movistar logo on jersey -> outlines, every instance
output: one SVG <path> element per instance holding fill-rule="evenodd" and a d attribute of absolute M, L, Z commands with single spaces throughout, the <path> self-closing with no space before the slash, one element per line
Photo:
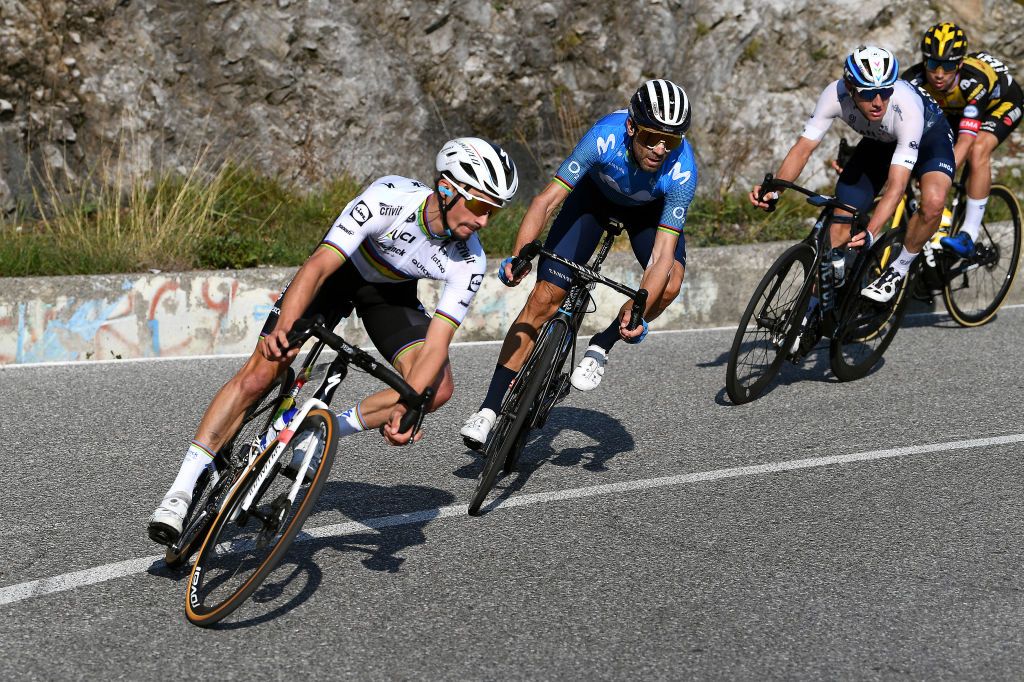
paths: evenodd
<path fill-rule="evenodd" d="M 603 154 L 616 145 L 616 138 L 613 132 L 607 138 L 597 137 L 596 143 L 599 153 Z"/>

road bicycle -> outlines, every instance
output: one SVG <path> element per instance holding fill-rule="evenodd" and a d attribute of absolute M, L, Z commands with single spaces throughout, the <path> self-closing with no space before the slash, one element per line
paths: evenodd
<path fill-rule="evenodd" d="M 609 218 L 602 245 L 589 265 L 580 265 L 546 249 L 537 241 L 525 245 L 512 263 L 514 276 L 519 277 L 533 258 L 540 254 L 569 268 L 572 272 L 569 292 L 555 315 L 545 323 L 529 356 L 513 381 L 503 401 L 485 448 L 486 461 L 468 509 L 469 515 L 478 515 L 500 471 L 509 474 L 515 469 L 531 430 L 543 427 L 553 406 L 564 399 L 570 391 L 570 373 L 564 370 L 567 360 L 572 357 L 571 367 L 575 365 L 576 339 L 584 317 L 597 308 L 589 292 L 599 283 L 633 300 L 628 328 L 632 330 L 638 326 L 645 310 L 648 293 L 645 289 L 635 290 L 600 275 L 600 268 L 608 254 L 615 238 L 624 229 L 622 222 Z"/>
<path fill-rule="evenodd" d="M 966 212 L 966 185 L 970 167 L 965 166 L 960 178 L 953 183 L 949 203 L 937 232 L 925 246 L 910 273 L 909 291 L 912 297 L 929 305 L 940 295 L 951 318 L 961 326 L 970 327 L 985 324 L 993 318 L 1011 290 L 1017 271 L 1021 253 L 1022 231 L 1020 203 L 1012 190 L 1001 184 L 992 184 L 984 216 L 974 252 L 964 260 L 943 250 L 940 243 L 942 237 L 955 235 L 962 227 Z M 892 230 L 904 228 L 919 205 L 912 182 L 907 187 L 888 228 Z M 854 147 L 841 137 L 836 161 L 841 168 L 852 158 Z M 886 254 L 886 260 L 894 255 Z"/>
<path fill-rule="evenodd" d="M 912 297 L 931 305 L 936 297 L 941 295 L 945 308 L 956 323 L 965 327 L 980 326 L 990 321 L 1004 302 L 1015 280 L 1021 253 L 1022 230 L 1020 205 L 1015 195 L 1008 187 L 998 184 L 992 185 L 980 231 L 972 254 L 963 259 L 943 249 L 939 242 L 942 237 L 955 235 L 962 228 L 966 211 L 966 174 L 953 185 L 950 207 L 946 209 L 943 222 L 938 231 L 924 247 L 911 272 L 910 293 Z M 892 230 L 905 228 L 910 217 L 919 207 L 912 185 L 908 186 L 890 224 Z"/>
<path fill-rule="evenodd" d="M 761 196 L 778 189 L 789 188 L 806 195 L 808 203 L 822 209 L 806 239 L 786 250 L 772 265 L 758 284 L 741 318 L 729 354 L 726 376 L 726 391 L 734 405 L 755 400 L 768 386 L 786 358 L 799 364 L 823 336 L 830 336 L 830 365 L 835 376 L 842 381 L 854 380 L 865 376 L 882 356 L 894 338 L 905 310 L 908 299 L 905 286 L 887 303 L 878 303 L 860 295 L 861 289 L 881 275 L 890 254 L 898 253 L 905 231 L 901 229 L 885 233 L 869 248 L 851 249 L 830 247 L 829 226 L 835 222 L 852 224 L 851 235 L 866 229 L 867 219 L 858 210 L 831 197 L 773 177 L 769 173 L 761 184 Z M 836 210 L 848 212 L 851 216 L 835 215 Z"/>
<path fill-rule="evenodd" d="M 297 319 L 288 337 L 289 347 L 300 345 L 312 336 L 318 339 L 295 379 L 279 397 L 266 431 L 242 446 L 247 457 L 255 454 L 208 517 L 208 529 L 203 538 L 186 587 L 186 615 L 189 621 L 204 628 L 215 624 L 236 610 L 260 585 L 286 553 L 317 500 L 331 470 L 337 446 L 337 417 L 327 406 L 351 365 L 372 375 L 395 390 L 407 410 L 400 424 L 400 432 L 420 429 L 424 407 L 433 393 L 429 388 L 421 394 L 413 390 L 399 374 L 364 351 L 348 343 L 325 327 L 320 316 L 313 320 Z M 325 346 L 337 352 L 316 392 L 299 407 L 294 400 Z"/>

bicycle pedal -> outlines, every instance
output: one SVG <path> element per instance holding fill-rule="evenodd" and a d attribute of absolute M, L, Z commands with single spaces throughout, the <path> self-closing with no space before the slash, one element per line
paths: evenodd
<path fill-rule="evenodd" d="M 463 439 L 463 443 L 468 449 L 473 450 L 478 452 L 483 450 L 484 444 L 480 442 L 464 436 Z"/>

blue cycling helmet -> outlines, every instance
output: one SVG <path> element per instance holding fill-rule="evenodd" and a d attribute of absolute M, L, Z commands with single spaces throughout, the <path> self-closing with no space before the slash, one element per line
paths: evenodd
<path fill-rule="evenodd" d="M 844 79 L 858 88 L 879 88 L 892 86 L 898 78 L 899 68 L 898 60 L 890 50 L 874 46 L 859 46 L 847 57 L 844 67 Z"/>

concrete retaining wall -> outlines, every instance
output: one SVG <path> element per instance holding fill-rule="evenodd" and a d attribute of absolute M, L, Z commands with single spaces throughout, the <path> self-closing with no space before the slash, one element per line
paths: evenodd
<path fill-rule="evenodd" d="M 295 268 L 263 268 L 240 271 L 217 271 L 77 277 L 0 278 L 0 364 L 76 360 L 243 353 L 250 352 L 273 302 Z M 681 296 L 653 325 L 656 330 L 735 325 L 758 281 L 773 260 L 788 246 L 788 242 L 745 246 L 692 249 Z M 498 260 L 492 259 L 487 276 L 456 341 L 500 339 L 524 302 L 530 287 L 505 288 L 494 275 Z M 641 271 L 631 254 L 617 253 L 610 256 L 603 270 L 608 276 L 634 287 L 639 283 Z M 588 331 L 607 325 L 623 298 L 600 286 L 596 293 L 600 313 L 587 317 Z M 350 342 L 363 343 L 367 338 L 354 316 L 343 324 L 342 333 Z M 430 311 L 440 288 L 433 282 L 420 282 L 420 297 Z M 1010 301 L 1024 302 L 1020 285 L 1015 285 Z"/>

